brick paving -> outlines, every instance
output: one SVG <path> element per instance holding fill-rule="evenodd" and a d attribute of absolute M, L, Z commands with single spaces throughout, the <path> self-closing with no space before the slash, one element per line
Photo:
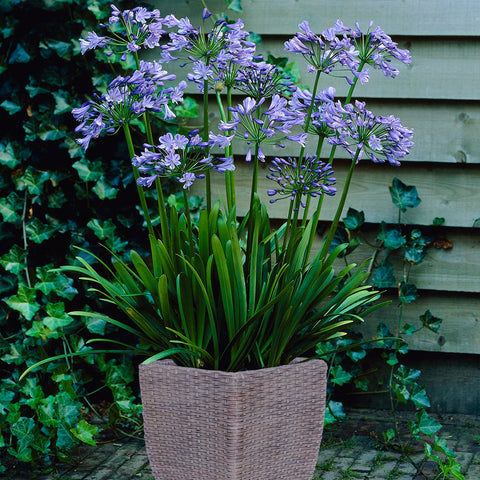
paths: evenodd
<path fill-rule="evenodd" d="M 422 474 L 418 474 L 417 469 L 398 452 L 393 449 L 385 449 L 382 433 L 392 427 L 392 419 L 388 412 L 373 410 L 354 410 L 347 412 L 349 420 L 326 427 L 313 480 L 415 480 L 436 479 L 435 465 L 427 463 L 424 467 Z M 154 480 L 150 470 L 143 440 L 139 438 L 126 438 L 102 443 L 95 447 L 84 446 L 78 451 L 77 463 L 70 465 L 58 465 L 54 473 L 45 474 L 10 471 L 4 478 L 11 480 L 111 480 Z M 436 417 L 443 426 L 439 434 L 457 454 L 457 459 L 467 480 L 480 480 L 480 417 L 461 415 L 445 415 Z M 410 455 L 415 462 L 420 463 L 423 458 L 423 447 L 419 444 L 412 445 Z M 400 432 L 408 432 L 407 422 L 413 415 L 408 413 L 401 413 L 398 418 Z"/>

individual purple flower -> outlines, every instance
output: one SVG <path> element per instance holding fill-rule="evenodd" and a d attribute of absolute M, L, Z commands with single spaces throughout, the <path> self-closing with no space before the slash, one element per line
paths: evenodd
<path fill-rule="evenodd" d="M 330 143 L 344 147 L 357 161 L 365 157 L 370 158 L 374 163 L 387 161 L 394 166 L 400 165 L 400 161 L 408 154 L 412 145 L 413 130 L 403 127 L 399 119 L 392 116 L 376 116 L 367 109 L 364 102 L 356 101 L 354 105 L 349 104 L 342 107 L 338 102 L 337 106 L 336 115 L 332 114 L 327 120 L 331 128 L 335 130 L 336 135 L 328 138 Z"/>
<path fill-rule="evenodd" d="M 272 162 L 267 178 L 274 181 L 278 184 L 277 188 L 268 190 L 267 194 L 272 197 L 277 197 L 271 199 L 269 203 L 273 203 L 280 199 L 287 198 L 293 201 L 304 196 L 317 197 L 324 194 L 333 195 L 337 192 L 335 187 L 336 179 L 332 176 L 333 172 L 331 164 L 322 162 L 316 155 L 305 155 L 299 165 L 297 158 L 280 158 L 276 157 Z M 301 201 L 300 205 L 305 208 L 305 203 Z"/>
<path fill-rule="evenodd" d="M 81 51 L 82 55 L 85 54 L 87 50 L 98 48 L 98 47 L 102 48 L 107 45 L 112 41 L 104 36 L 99 36 L 94 32 L 88 32 L 86 39 L 80 39 Z"/>

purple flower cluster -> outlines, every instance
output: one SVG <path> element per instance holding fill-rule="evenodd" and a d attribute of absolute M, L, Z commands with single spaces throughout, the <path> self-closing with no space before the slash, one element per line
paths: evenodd
<path fill-rule="evenodd" d="M 107 47 L 107 55 L 111 55 L 117 53 L 122 55 L 122 60 L 125 60 L 127 53 L 138 51 L 142 46 L 146 48 L 153 48 L 158 46 L 161 38 L 166 32 L 163 26 L 170 27 L 175 26 L 178 21 L 172 14 L 161 19 L 159 10 L 150 11 L 143 7 L 137 7 L 130 10 L 121 11 L 113 5 L 111 5 L 111 14 L 108 24 L 102 26 L 106 31 L 105 36 L 98 36 L 92 32 L 88 33 L 86 39 L 80 39 L 82 54 L 91 49 Z"/>
<path fill-rule="evenodd" d="M 168 133 L 160 137 L 158 145 L 144 145 L 145 149 L 142 154 L 133 158 L 132 163 L 138 170 L 141 176 L 136 182 L 143 187 L 150 187 L 157 177 L 164 177 L 173 178 L 182 184 L 184 189 L 188 189 L 193 183 L 196 178 L 203 178 L 207 169 L 212 168 L 222 173 L 228 170 L 234 171 L 233 158 L 218 158 L 211 156 L 206 149 L 210 142 L 203 142 L 198 133 L 194 132 L 188 136 L 178 134 L 174 135 Z"/>
<path fill-rule="evenodd" d="M 164 88 L 165 81 L 174 80 L 176 76 L 169 74 L 158 63 L 141 61 L 139 70 L 135 70 L 133 74 L 125 77 L 118 76 L 109 84 L 105 94 L 94 101 L 87 101 L 81 107 L 72 109 L 72 113 L 75 119 L 80 122 L 75 130 L 84 136 L 76 141 L 86 150 L 92 138 L 97 138 L 104 133 L 113 133 L 122 126 L 129 123 L 147 110 L 162 114 L 165 119 L 170 119 L 176 117 L 168 104 L 183 101 L 183 92 L 187 85 L 184 81 L 175 87 Z"/>
<path fill-rule="evenodd" d="M 337 135 L 328 139 L 331 144 L 340 145 L 346 149 L 353 158 L 361 159 L 366 156 L 376 163 L 386 161 L 395 166 L 400 166 L 400 161 L 408 154 L 412 144 L 413 130 L 403 127 L 399 119 L 392 116 L 376 116 L 367 109 L 364 102 L 356 101 L 354 105 L 348 104 L 342 107 L 340 102 L 335 103 L 337 109 L 331 109 L 327 121 L 330 127 L 336 131 Z"/>
<path fill-rule="evenodd" d="M 235 107 L 231 107 L 232 116 L 232 120 L 228 122 L 219 122 L 219 129 L 224 132 L 233 132 L 235 136 L 244 140 L 249 144 L 253 142 L 259 148 L 258 157 L 262 162 L 266 158 L 260 148 L 260 143 L 280 144 L 280 140 L 288 139 L 304 145 L 307 135 L 305 134 L 290 135 L 292 127 L 296 125 L 302 125 L 305 119 L 304 112 L 289 109 L 287 105 L 287 100 L 279 95 L 274 95 L 271 99 L 269 107 L 262 112 L 260 108 L 265 101 L 265 97 L 257 101 L 250 97 L 245 98 L 243 102 Z M 249 148 L 246 160 L 250 162 L 251 156 L 251 151 Z M 277 132 L 281 134 L 281 137 L 276 136 Z"/>
<path fill-rule="evenodd" d="M 271 173 L 267 175 L 267 178 L 278 183 L 279 187 L 266 191 L 269 196 L 279 196 L 269 201 L 273 203 L 282 198 L 290 198 L 291 202 L 296 199 L 298 195 L 316 197 L 324 194 L 333 195 L 337 192 L 335 186 L 336 180 L 333 176 L 333 172 L 331 164 L 322 162 L 317 156 L 313 155 L 312 156 L 306 155 L 299 166 L 297 158 L 276 158 L 272 161 L 272 165 L 269 169 Z M 305 205 L 302 201 L 300 206 L 305 207 Z"/>
<path fill-rule="evenodd" d="M 353 72 L 357 70 L 360 63 L 352 36 L 352 30 L 344 26 L 341 21 L 337 21 L 333 28 L 329 28 L 322 33 L 317 35 L 310 29 L 308 21 L 303 21 L 299 26 L 299 30 L 292 39 L 288 40 L 284 45 L 286 51 L 302 55 L 306 60 L 308 64 L 307 70 L 312 73 L 320 72 L 331 73 L 334 68 L 338 65 L 345 67 Z"/>
<path fill-rule="evenodd" d="M 359 58 L 362 62 L 382 71 L 385 76 L 393 78 L 397 76 L 399 72 L 391 63 L 393 59 L 400 61 L 406 65 L 410 65 L 411 61 L 411 57 L 409 51 L 405 49 L 399 49 L 397 43 L 392 41 L 391 37 L 386 34 L 378 25 L 373 31 L 364 33 L 361 31 L 357 22 L 353 31 L 353 35 L 355 40 L 355 46 L 358 51 Z M 353 74 L 362 80 L 361 73 L 352 71 Z M 374 24 L 371 22 L 369 28 Z"/>

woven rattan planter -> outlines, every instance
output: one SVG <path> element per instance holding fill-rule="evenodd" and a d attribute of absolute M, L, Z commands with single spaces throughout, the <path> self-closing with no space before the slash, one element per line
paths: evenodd
<path fill-rule="evenodd" d="M 140 366 L 140 384 L 142 397 L 146 446 L 152 472 L 156 480 L 312 480 L 322 434 L 325 405 L 327 365 L 321 359 L 272 368 L 232 373 L 179 367 L 168 361 L 160 361 Z"/>

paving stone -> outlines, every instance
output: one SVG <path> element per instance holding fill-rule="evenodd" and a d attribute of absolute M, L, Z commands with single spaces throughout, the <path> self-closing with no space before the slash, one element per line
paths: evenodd
<path fill-rule="evenodd" d="M 372 450 L 368 450 L 363 452 L 356 458 L 354 463 L 351 468 L 355 471 L 362 472 L 368 472 L 372 469 L 374 460 L 377 458 L 379 453 L 378 450 Z"/>

